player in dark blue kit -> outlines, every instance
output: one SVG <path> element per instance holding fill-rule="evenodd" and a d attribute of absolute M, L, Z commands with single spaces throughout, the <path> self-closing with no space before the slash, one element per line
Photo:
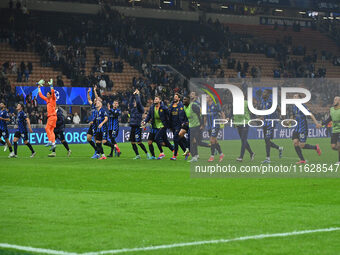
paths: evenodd
<path fill-rule="evenodd" d="M 279 152 L 279 158 L 281 158 L 282 157 L 283 147 L 280 147 L 271 141 L 272 138 L 273 140 L 274 134 L 275 122 L 272 121 L 272 119 L 278 119 L 277 113 L 275 111 L 274 113 L 264 116 L 263 119 L 264 124 L 263 127 L 263 131 L 266 148 L 266 159 L 261 163 L 270 163 L 270 152 L 271 148 L 276 148 Z M 260 110 L 270 109 L 272 105 L 271 89 L 265 89 L 262 93 Z"/>
<path fill-rule="evenodd" d="M 6 151 L 7 147 L 9 148 L 10 152 L 10 156 L 12 156 L 14 155 L 11 144 L 9 140 L 9 134 L 7 126 L 7 122 L 11 121 L 8 113 L 6 109 L 6 106 L 4 102 L 1 102 L 0 104 L 0 144 L 5 145 L 5 147 L 4 151 Z M 1 138 L 2 137 L 3 137 L 5 141 L 5 143 Z"/>
<path fill-rule="evenodd" d="M 301 160 L 296 163 L 299 164 L 305 164 L 306 162 L 303 156 L 301 148 L 302 149 L 307 149 L 316 150 L 316 151 L 320 157 L 321 153 L 321 150 L 318 144 L 314 145 L 306 144 L 306 142 L 308 135 L 308 124 L 306 115 L 297 107 L 294 104 L 293 109 L 293 115 L 292 120 L 295 116 L 295 119 L 297 123 L 293 132 L 292 138 L 294 147 L 295 147 L 296 152 L 300 159 Z M 321 124 L 317 121 L 313 114 L 310 115 L 313 121 L 316 126 L 316 128 L 322 128 Z M 294 94 L 294 99 L 299 99 L 302 97 L 298 94 Z M 307 108 L 305 105 L 303 106 Z"/>
<path fill-rule="evenodd" d="M 159 157 L 156 159 L 161 159 L 165 157 L 165 155 L 163 151 L 162 146 L 165 146 L 169 148 L 171 152 L 172 152 L 174 148 L 167 138 L 167 129 L 169 126 L 169 111 L 165 104 L 162 102 L 160 96 L 155 96 L 154 100 L 154 104 L 151 105 L 148 113 L 146 119 L 142 122 L 142 126 L 144 126 L 150 121 L 151 121 L 153 130 L 154 129 L 158 129 L 153 139 L 156 141 L 158 148 L 160 152 Z M 150 141 L 150 136 L 149 139 Z"/>
<path fill-rule="evenodd" d="M 95 151 L 93 157 L 96 158 L 97 156 L 96 145 L 92 138 L 94 135 L 95 123 L 94 125 L 95 119 L 96 104 L 97 98 L 96 98 L 92 101 L 90 96 L 91 88 L 90 89 L 89 87 L 87 95 L 88 101 L 91 106 L 91 115 L 89 124 L 90 124 L 87 134 L 87 140 L 94 150 Z M 96 85 L 94 88 L 94 92 L 96 89 Z"/>
<path fill-rule="evenodd" d="M 213 120 L 221 118 L 220 117 L 221 114 L 223 119 L 224 117 L 218 104 L 217 106 L 209 95 L 207 98 L 207 111 L 206 122 L 209 132 L 211 147 L 211 155 L 208 161 L 209 162 L 215 161 L 214 160 L 215 149 L 216 150 L 217 150 L 219 154 L 219 162 L 223 161 L 224 155 L 219 144 L 217 139 L 218 133 L 220 129 L 220 125 L 213 122 L 215 121 Z"/>
<path fill-rule="evenodd" d="M 67 151 L 67 156 L 70 157 L 71 153 L 72 153 L 67 142 L 66 142 L 64 133 L 65 129 L 65 118 L 61 109 L 60 110 L 58 106 L 56 108 L 57 113 L 57 117 L 56 128 L 55 126 L 54 132 L 56 139 L 59 139 L 60 141 L 64 146 Z M 55 149 L 56 148 L 52 149 L 52 153 L 47 156 L 51 157 L 55 157 L 56 155 Z"/>
<path fill-rule="evenodd" d="M 97 158 L 101 160 L 107 159 L 104 153 L 102 145 L 108 146 L 112 148 L 113 146 L 108 140 L 108 128 L 107 124 L 108 120 L 108 115 L 105 109 L 103 108 L 102 107 L 102 101 L 97 99 L 96 103 L 95 120 L 95 138 L 96 144 L 97 150 L 96 148 L 97 153 L 96 158 Z"/>
<path fill-rule="evenodd" d="M 148 144 L 149 150 L 151 155 L 149 159 L 153 160 L 158 159 L 155 157 L 155 153 L 153 144 L 155 141 L 155 137 L 157 133 L 159 130 L 156 126 L 154 122 L 150 124 L 152 125 L 151 126 L 150 131 L 148 135 Z M 142 128 L 146 129 L 146 124 L 143 120 L 142 123 Z"/>
<path fill-rule="evenodd" d="M 111 108 L 110 104 L 108 102 L 107 106 L 109 118 L 108 123 L 109 139 L 110 137 L 111 142 L 114 147 L 111 147 L 111 153 L 107 156 L 112 158 L 113 154 L 113 150 L 115 150 L 115 156 L 120 156 L 121 152 L 115 139 L 116 139 L 119 133 L 119 118 L 121 115 L 121 110 L 117 107 L 119 107 L 119 103 L 116 99 L 113 103 L 113 107 Z"/>
<path fill-rule="evenodd" d="M 149 150 L 151 154 L 151 157 L 149 159 L 153 160 L 158 159 L 155 157 L 155 153 L 153 144 L 155 141 L 155 137 L 158 131 L 158 129 L 153 125 L 151 125 L 151 127 L 148 137 L 148 144 Z M 146 124 L 143 125 L 143 122 L 142 125 L 144 129 L 145 127 Z"/>
<path fill-rule="evenodd" d="M 138 89 L 136 89 L 131 97 L 130 96 L 129 103 L 130 119 L 129 124 L 131 128 L 130 133 L 130 137 L 129 139 L 131 143 L 136 156 L 134 159 L 137 160 L 141 158 L 136 144 L 138 144 L 145 153 L 148 159 L 152 159 L 150 155 L 147 151 L 143 143 L 142 142 L 142 130 L 141 128 L 142 116 L 144 112 L 144 108 L 142 104 L 141 103 L 140 97 L 139 95 L 140 93 Z"/>
<path fill-rule="evenodd" d="M 36 154 L 31 144 L 29 143 L 28 139 L 28 135 L 27 126 L 31 134 L 33 131 L 31 127 L 30 122 L 30 121 L 26 114 L 23 110 L 23 105 L 19 102 L 16 109 L 18 113 L 17 116 L 17 121 L 18 131 L 15 132 L 14 139 L 13 138 L 14 146 L 14 155 L 10 157 L 15 158 L 17 158 L 17 149 L 18 145 L 17 143 L 20 138 L 22 138 L 24 142 L 25 146 L 26 144 L 32 153 L 30 157 L 33 158 Z"/>
<path fill-rule="evenodd" d="M 177 160 L 178 152 L 178 146 L 180 146 L 185 153 L 187 147 L 186 143 L 186 139 L 184 137 L 180 137 L 179 135 L 182 125 L 184 125 L 187 121 L 186 114 L 185 116 L 184 106 L 182 102 L 180 101 L 181 97 L 178 93 L 175 93 L 173 101 L 169 107 L 169 117 L 170 127 L 173 133 L 174 147 L 174 152 L 173 157 L 169 159 L 172 160 Z M 187 153 L 185 159 L 187 159 L 190 153 Z"/>

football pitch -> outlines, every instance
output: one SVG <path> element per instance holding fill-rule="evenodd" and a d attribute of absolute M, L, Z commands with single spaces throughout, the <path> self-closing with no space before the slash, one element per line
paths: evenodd
<path fill-rule="evenodd" d="M 56 254 L 65 255 L 86 253 L 95 255 L 106 254 L 224 254 L 250 255 L 277 254 L 314 254 L 331 255 L 340 254 L 340 179 L 334 178 L 190 178 L 190 164 L 179 156 L 177 161 L 170 161 L 170 153 L 165 147 L 166 159 L 148 161 L 138 148 L 143 159 L 133 160 L 134 155 L 131 144 L 120 144 L 122 154 L 120 158 L 109 158 L 103 161 L 91 159 L 93 151 L 90 145 L 70 145 L 72 156 L 68 159 L 63 145 L 58 145 L 56 158 L 47 158 L 48 149 L 42 146 L 33 146 L 37 151 L 36 158 L 29 158 L 29 149 L 25 146 L 18 146 L 18 159 L 7 159 L 8 153 L 0 149 L 0 248 L 0 254 L 12 255 L 33 254 Z M 258 164 L 265 159 L 264 140 L 250 140 L 249 142 L 256 154 L 255 161 L 251 163 L 246 152 L 244 163 L 238 163 L 234 160 L 239 156 L 240 141 L 224 141 L 225 162 L 237 165 Z M 309 162 L 334 164 L 337 160 L 337 153 L 330 149 L 330 139 L 307 139 L 310 144 L 319 143 L 323 154 L 318 156 L 315 151 L 303 151 L 305 157 Z M 298 159 L 291 140 L 277 140 L 276 142 L 284 147 L 283 159 L 279 159 L 276 151 L 272 151 L 272 164 L 295 163 Z M 299 232 L 307 230 L 311 232 Z"/>

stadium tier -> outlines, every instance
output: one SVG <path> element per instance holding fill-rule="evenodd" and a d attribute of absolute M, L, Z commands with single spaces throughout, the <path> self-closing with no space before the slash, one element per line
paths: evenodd
<path fill-rule="evenodd" d="M 8 62 L 10 66 L 7 75 L 10 81 L 12 87 L 14 90 L 16 86 L 29 86 L 35 84 L 37 80 L 44 79 L 48 79 L 52 77 L 56 80 L 59 75 L 63 81 L 65 86 L 71 86 L 71 81 L 64 75 L 59 71 L 54 70 L 52 67 L 43 67 L 39 56 L 34 52 L 27 51 L 23 52 L 19 52 L 14 50 L 9 44 L 3 43 L 0 46 L 0 57 L 4 62 Z M 20 66 L 23 61 L 26 66 L 30 62 L 32 65 L 32 71 L 26 79 L 24 74 L 19 83 L 18 78 L 18 72 L 21 68 Z"/>

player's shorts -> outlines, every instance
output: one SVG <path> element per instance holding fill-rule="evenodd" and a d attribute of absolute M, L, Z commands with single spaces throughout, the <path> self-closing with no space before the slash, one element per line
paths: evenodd
<path fill-rule="evenodd" d="M 199 139 L 196 139 L 196 142 L 201 140 L 202 134 L 202 130 L 201 132 L 200 126 L 196 126 L 198 127 L 191 127 L 190 130 L 190 138 L 192 139 L 197 138 Z"/>
<path fill-rule="evenodd" d="M 29 133 L 25 132 L 16 131 L 14 137 L 19 138 L 21 138 L 25 141 L 29 140 L 28 139 L 28 134 Z"/>
<path fill-rule="evenodd" d="M 94 130 L 94 126 L 92 123 L 88 129 L 87 134 L 93 136 L 94 136 L 94 132 L 95 134 Z"/>
<path fill-rule="evenodd" d="M 108 140 L 108 136 L 109 136 L 107 128 L 102 127 L 101 129 L 97 129 L 97 131 L 95 133 L 95 140 L 98 141 Z"/>
<path fill-rule="evenodd" d="M 158 131 L 155 136 L 155 140 L 158 144 L 163 143 L 163 142 L 168 143 L 167 132 L 167 128 L 165 127 L 158 129 Z"/>
<path fill-rule="evenodd" d="M 300 132 L 294 131 L 292 135 L 292 140 L 297 139 L 302 143 L 305 143 L 307 139 L 308 135 L 307 131 L 305 132 Z"/>
<path fill-rule="evenodd" d="M 107 131 L 109 132 L 109 136 L 111 139 L 111 137 L 115 139 L 115 137 L 116 139 L 119 133 L 119 128 L 117 129 Z"/>
<path fill-rule="evenodd" d="M 149 133 L 148 140 L 150 141 L 154 141 L 157 133 L 158 133 L 159 129 L 155 128 L 152 128 L 150 132 Z"/>
<path fill-rule="evenodd" d="M 237 126 L 238 133 L 240 137 L 241 140 L 247 139 L 248 137 L 249 126 L 248 125 L 246 126 L 238 125 L 240 126 Z"/>
<path fill-rule="evenodd" d="M 136 142 L 138 143 L 142 141 L 142 129 L 140 127 L 132 126 L 130 132 L 130 136 L 129 141 L 132 142 Z"/>
<path fill-rule="evenodd" d="M 274 135 L 274 127 L 268 126 L 264 126 L 263 128 L 264 138 L 271 139 L 273 139 Z"/>
<path fill-rule="evenodd" d="M 219 127 L 213 127 L 213 128 L 209 130 L 209 136 L 212 137 L 217 137 L 218 135 L 218 133 L 220 129 Z"/>
<path fill-rule="evenodd" d="M 175 139 L 177 139 L 179 135 L 181 129 L 182 129 L 179 125 L 179 127 L 176 127 L 172 128 L 173 135 L 173 139 L 177 138 Z"/>
<path fill-rule="evenodd" d="M 56 127 L 57 117 L 58 116 L 52 116 L 48 117 L 46 126 L 50 126 L 54 128 Z"/>
<path fill-rule="evenodd" d="M 336 143 L 340 142 L 340 133 L 332 133 L 331 138 L 331 144 L 338 144 Z"/>
<path fill-rule="evenodd" d="M 4 139 L 8 139 L 9 138 L 9 134 L 8 129 L 3 129 L 5 130 L 0 130 L 0 138 L 3 137 Z"/>
<path fill-rule="evenodd" d="M 183 124 L 181 128 L 182 129 L 186 130 L 188 133 L 189 129 L 189 125 L 185 124 Z"/>
<path fill-rule="evenodd" d="M 58 140 L 63 141 L 65 140 L 64 130 L 56 130 L 55 128 L 54 132 L 56 139 L 60 139 Z"/>

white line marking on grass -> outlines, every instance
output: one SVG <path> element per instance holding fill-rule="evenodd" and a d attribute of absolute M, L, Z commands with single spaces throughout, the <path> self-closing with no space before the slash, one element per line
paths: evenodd
<path fill-rule="evenodd" d="M 62 251 L 53 250 L 49 249 L 37 248 L 27 246 L 23 246 L 15 245 L 4 243 L 0 243 L 0 248 L 5 248 L 19 250 L 29 252 L 46 254 L 57 255 L 79 255 L 78 253 L 74 253 Z"/>
<path fill-rule="evenodd" d="M 239 237 L 230 239 L 223 239 L 200 241 L 191 242 L 183 243 L 177 243 L 165 245 L 161 245 L 135 248 L 127 248 L 110 250 L 94 252 L 76 253 L 61 251 L 47 249 L 37 248 L 15 245 L 8 244 L 4 243 L 0 243 L 0 248 L 6 248 L 27 251 L 35 253 L 41 253 L 55 255 L 95 255 L 114 254 L 131 252 L 146 251 L 165 249 L 178 248 L 178 247 L 195 246 L 209 244 L 213 244 L 233 242 L 238 241 L 253 240 L 269 238 L 277 237 L 281 237 L 294 236 L 308 234 L 323 232 L 329 232 L 340 231 L 340 227 L 334 227 L 330 228 L 299 231 L 287 232 L 283 233 L 263 234 L 248 236 Z"/>
<path fill-rule="evenodd" d="M 213 240 L 199 241 L 183 243 L 178 243 L 166 245 L 151 246 L 147 247 L 135 248 L 130 248 L 111 250 L 95 252 L 84 253 L 81 255 L 93 255 L 114 254 L 130 252 L 147 251 L 152 250 L 167 249 L 176 248 L 180 247 L 193 246 L 209 244 L 214 244 L 231 242 L 248 240 L 261 239 L 275 237 L 280 237 L 293 236 L 313 233 L 322 232 L 326 232 L 339 231 L 340 227 L 335 227 L 333 228 L 320 229 L 310 230 L 297 231 L 282 233 L 264 234 L 234 238 L 230 239 L 223 239 Z"/>

